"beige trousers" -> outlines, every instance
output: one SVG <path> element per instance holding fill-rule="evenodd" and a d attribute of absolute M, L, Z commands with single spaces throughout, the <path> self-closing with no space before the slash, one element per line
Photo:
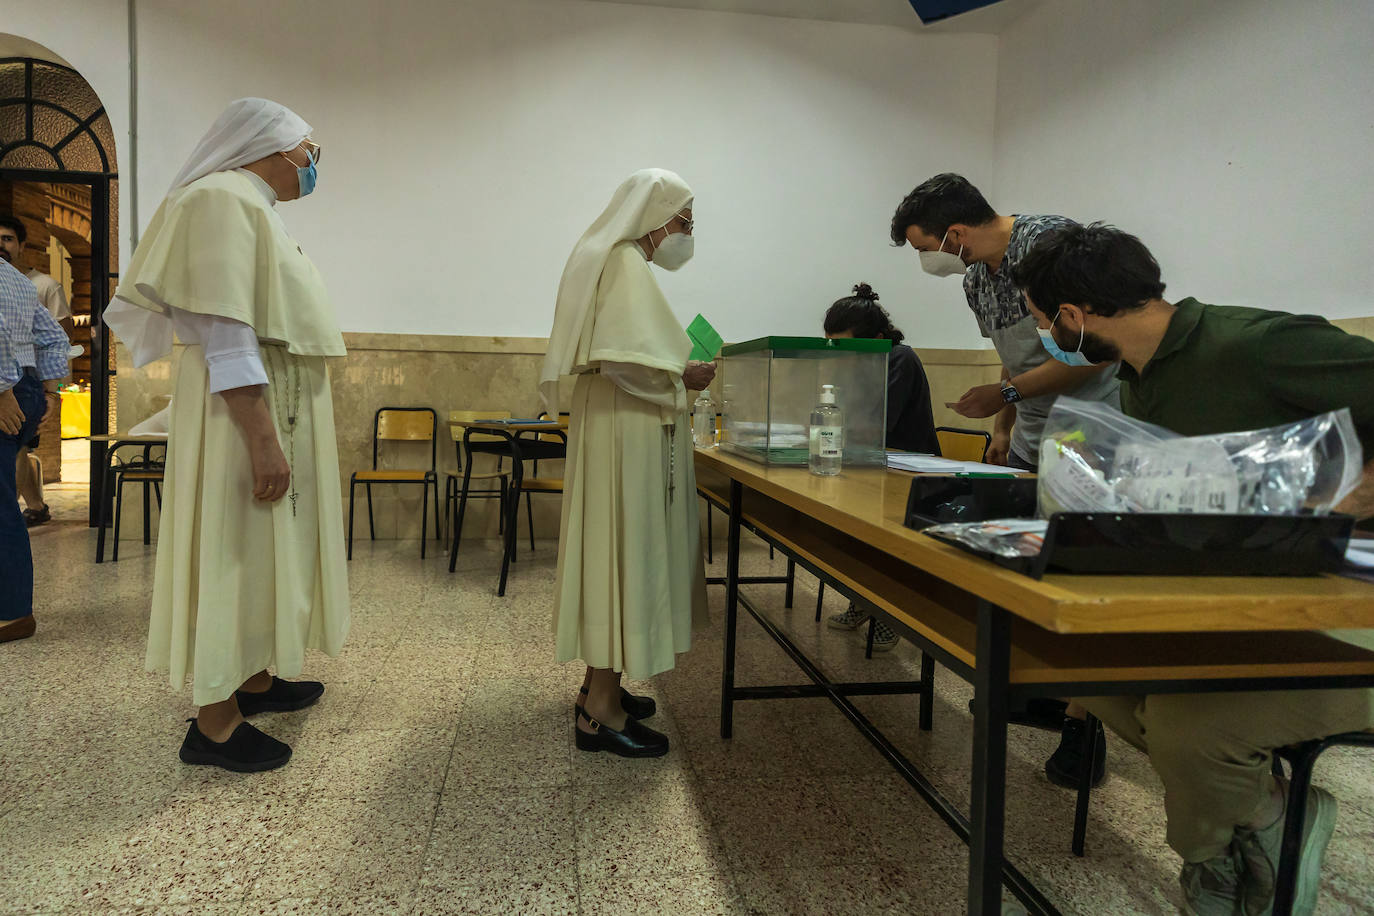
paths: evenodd
<path fill-rule="evenodd" d="M 1271 749 L 1374 726 L 1374 689 L 1351 690 L 1189 694 L 1084 698 L 1078 701 L 1126 740 L 1147 753 L 1164 786 L 1168 844 L 1187 862 L 1198 863 L 1224 854 L 1237 826 L 1257 815 L 1271 788 Z"/>

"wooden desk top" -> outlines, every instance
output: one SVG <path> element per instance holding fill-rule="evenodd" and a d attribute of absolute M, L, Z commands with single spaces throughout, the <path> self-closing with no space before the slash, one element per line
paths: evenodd
<path fill-rule="evenodd" d="M 725 478 L 738 480 L 750 489 L 904 563 L 930 573 L 957 588 L 995 603 L 1017 616 L 1053 632 L 1071 634 L 1291 631 L 1374 628 L 1374 584 L 1342 577 L 1162 577 L 1049 574 L 1039 582 L 907 528 L 903 524 L 912 474 L 873 468 L 850 469 L 833 478 L 811 475 L 806 468 L 770 467 L 714 449 L 697 449 L 698 481 L 719 501 L 729 499 Z"/>
<path fill-rule="evenodd" d="M 88 436 L 89 440 L 95 442 L 149 443 L 164 443 L 168 441 L 168 436 L 164 434 L 133 435 L 126 433 L 113 433 Z"/>

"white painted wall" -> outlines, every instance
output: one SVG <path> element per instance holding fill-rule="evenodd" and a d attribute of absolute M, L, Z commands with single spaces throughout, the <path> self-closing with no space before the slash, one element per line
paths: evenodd
<path fill-rule="evenodd" d="M 1054 212 L 1084 220 L 1105 219 L 1141 237 L 1160 261 L 1169 287 L 1166 296 L 1345 317 L 1374 315 L 1374 258 L 1374 187 L 1369 170 L 1374 141 L 1374 5 L 1366 0 L 1048 0 L 1001 35 L 997 100 L 995 205 L 1004 212 Z"/>
<path fill-rule="evenodd" d="M 232 4 L 139 0 L 141 204 L 146 221 L 187 151 L 228 99 L 248 94 L 278 98 L 310 120 L 326 150 L 317 193 L 281 211 L 327 277 L 345 330 L 541 336 L 548 334 L 559 275 L 572 245 L 630 171 L 650 165 L 676 169 L 697 191 L 698 252 L 694 263 L 662 283 L 684 321 L 704 311 L 730 340 L 772 333 L 818 333 L 822 311 L 860 279 L 873 284 L 922 346 L 978 345 L 956 284 L 920 284 L 916 259 L 889 247 L 886 226 L 899 199 L 926 174 L 953 167 L 991 176 L 996 38 L 980 35 L 917 36 L 903 29 L 568 0 L 336 0 L 326 15 L 306 0 L 239 0 Z"/>

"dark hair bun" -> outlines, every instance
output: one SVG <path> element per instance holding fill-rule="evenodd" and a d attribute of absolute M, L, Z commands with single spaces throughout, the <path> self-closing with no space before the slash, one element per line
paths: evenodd
<path fill-rule="evenodd" d="M 858 298 L 873 302 L 880 300 L 878 295 L 868 283 L 860 283 L 853 287 L 853 291 Z"/>

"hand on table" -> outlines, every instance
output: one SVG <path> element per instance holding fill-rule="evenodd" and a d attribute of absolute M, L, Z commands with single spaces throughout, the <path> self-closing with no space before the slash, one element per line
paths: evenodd
<path fill-rule="evenodd" d="M 700 391 L 706 389 L 715 376 L 716 371 L 714 363 L 707 362 L 691 361 L 682 375 L 685 388 L 692 391 Z"/>
<path fill-rule="evenodd" d="M 8 435 L 18 435 L 26 419 L 25 415 L 19 405 L 11 388 L 0 393 L 0 431 Z"/>
<path fill-rule="evenodd" d="M 985 384 L 969 389 L 957 402 L 946 402 L 946 406 L 962 416 L 972 418 L 984 418 L 994 416 L 1007 405 L 1001 394 L 1001 386 L 997 384 Z"/>

